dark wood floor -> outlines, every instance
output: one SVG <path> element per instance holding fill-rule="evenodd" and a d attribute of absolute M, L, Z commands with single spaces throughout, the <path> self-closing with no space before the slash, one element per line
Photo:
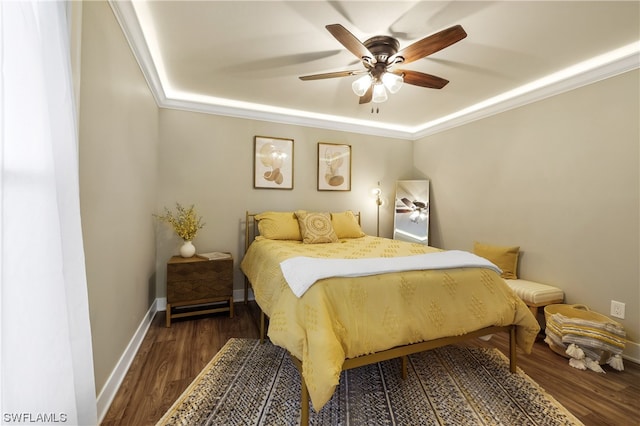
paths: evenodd
<path fill-rule="evenodd" d="M 232 337 L 258 338 L 259 312 L 255 303 L 243 304 L 237 302 L 233 320 L 221 313 L 188 320 L 178 320 L 172 323 L 172 328 L 166 328 L 164 312 L 158 312 L 126 377 L 102 423 L 103 426 L 124 425 L 142 426 L 154 424 L 180 395 L 213 356 Z M 541 340 L 536 343 L 532 354 L 527 356 L 519 351 L 518 365 L 545 390 L 587 425 L 640 425 L 640 366 L 625 360 L 625 372 L 619 372 L 605 366 L 606 374 L 577 370 L 569 366 L 566 359 L 554 353 Z M 488 343 L 477 339 L 464 343 L 472 346 L 495 347 L 507 354 L 508 342 L 505 336 L 496 335 Z"/>

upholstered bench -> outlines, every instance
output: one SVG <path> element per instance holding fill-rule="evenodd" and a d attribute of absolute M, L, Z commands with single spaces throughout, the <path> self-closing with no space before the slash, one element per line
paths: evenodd
<path fill-rule="evenodd" d="M 529 308 L 535 317 L 537 318 L 538 308 L 548 305 L 562 303 L 564 300 L 564 293 L 562 289 L 549 285 L 521 279 L 504 279 L 507 283 L 514 291 L 525 303 Z"/>
<path fill-rule="evenodd" d="M 562 303 L 564 300 L 564 294 L 563 290 L 553 286 L 522 279 L 518 279 L 517 269 L 520 250 L 520 246 L 496 246 L 475 241 L 474 244 L 474 254 L 483 257 L 498 266 L 502 271 L 501 276 L 512 289 L 525 303 L 529 308 L 533 315 L 538 319 L 538 308 L 548 305 Z"/>

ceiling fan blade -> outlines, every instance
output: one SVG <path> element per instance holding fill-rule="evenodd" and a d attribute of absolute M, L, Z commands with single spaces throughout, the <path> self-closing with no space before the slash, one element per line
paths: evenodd
<path fill-rule="evenodd" d="M 342 71 L 326 73 L 311 75 L 301 76 L 298 78 L 304 81 L 323 79 L 352 76 L 359 74 L 365 71 L 347 70 L 349 71 Z"/>
<path fill-rule="evenodd" d="M 361 60 L 368 57 L 370 62 L 375 63 L 374 55 L 365 47 L 363 43 L 350 32 L 340 24 L 332 24 L 326 26 L 326 29 L 348 50 Z"/>
<path fill-rule="evenodd" d="M 366 93 L 362 96 L 361 96 L 359 100 L 359 104 L 365 104 L 371 102 L 372 98 L 373 90 L 373 86 L 370 86 Z"/>
<path fill-rule="evenodd" d="M 404 197 L 400 199 L 404 204 L 412 210 L 416 207 L 415 206 L 414 203 L 409 200 L 408 198 Z"/>
<path fill-rule="evenodd" d="M 401 50 L 394 55 L 390 57 L 387 63 L 392 64 L 399 60 L 403 65 L 425 57 L 443 49 L 465 38 L 467 34 L 464 30 L 461 25 L 456 25 L 422 39 Z"/>
<path fill-rule="evenodd" d="M 416 71 L 406 70 L 394 70 L 393 73 L 396 74 L 402 74 L 403 76 L 404 83 L 428 88 L 438 89 L 442 88 L 449 83 L 449 81 L 440 77 Z"/>

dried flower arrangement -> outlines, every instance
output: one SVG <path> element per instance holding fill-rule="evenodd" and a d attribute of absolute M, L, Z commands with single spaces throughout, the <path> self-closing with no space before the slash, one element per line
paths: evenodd
<path fill-rule="evenodd" d="M 202 217 L 198 217 L 192 204 L 189 208 L 183 207 L 180 203 L 176 203 L 176 213 L 174 214 L 165 207 L 165 215 L 153 215 L 158 219 L 171 225 L 173 229 L 179 237 L 186 241 L 190 241 L 194 239 L 198 231 L 199 230 L 204 227 L 205 223 L 202 222 Z"/>

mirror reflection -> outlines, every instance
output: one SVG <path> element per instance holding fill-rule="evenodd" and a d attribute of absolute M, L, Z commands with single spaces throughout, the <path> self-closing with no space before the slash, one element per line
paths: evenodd
<path fill-rule="evenodd" d="M 394 220 L 394 229 L 393 238 L 395 239 L 428 245 L 429 217 L 429 180 L 404 180 L 396 183 L 395 209 Z"/>

